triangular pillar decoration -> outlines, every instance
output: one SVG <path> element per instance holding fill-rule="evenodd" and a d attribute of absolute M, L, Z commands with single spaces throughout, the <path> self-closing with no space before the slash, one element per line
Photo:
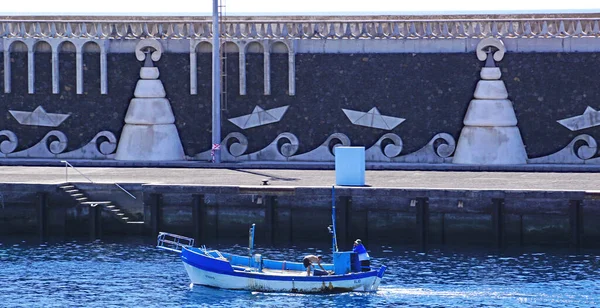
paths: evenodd
<path fill-rule="evenodd" d="M 506 50 L 501 40 L 494 38 L 485 38 L 477 45 L 477 54 L 479 61 L 487 61 L 480 73 L 481 80 L 477 84 L 474 95 L 474 99 L 470 102 L 463 122 L 464 126 L 461 132 L 453 159 L 453 163 L 458 164 L 489 165 L 512 164 L 526 164 L 527 156 L 518 126 L 512 103 L 508 98 L 508 93 L 504 83 L 501 79 L 501 72 L 494 61 L 501 61 Z M 497 49 L 494 53 L 492 49 Z"/>
<path fill-rule="evenodd" d="M 152 161 L 173 160 L 185 160 L 185 155 L 175 123 L 175 119 L 162 82 L 158 79 L 159 71 L 157 67 L 153 67 L 153 61 L 158 61 L 162 53 L 162 47 L 158 41 L 153 39 L 147 39 L 139 42 L 136 48 L 136 56 L 139 61 L 145 61 L 144 67 L 140 68 L 140 77 L 138 81 L 125 118 L 125 122 L 114 160 L 148 160 Z"/>

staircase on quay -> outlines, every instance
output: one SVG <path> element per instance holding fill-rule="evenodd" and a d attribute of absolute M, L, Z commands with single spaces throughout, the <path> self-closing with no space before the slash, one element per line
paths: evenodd
<path fill-rule="evenodd" d="M 142 224 L 145 222 L 143 220 L 139 220 L 130 213 L 125 210 L 121 207 L 114 201 L 102 200 L 91 200 L 82 189 L 78 188 L 74 183 L 66 183 L 59 186 L 59 188 L 70 195 L 78 204 L 92 207 L 101 206 L 108 211 L 122 222 L 129 224 Z"/>

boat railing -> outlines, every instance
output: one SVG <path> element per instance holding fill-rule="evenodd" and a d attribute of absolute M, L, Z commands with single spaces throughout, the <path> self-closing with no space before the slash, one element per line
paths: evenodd
<path fill-rule="evenodd" d="M 159 232 L 157 239 L 157 248 L 180 253 L 184 247 L 193 247 L 194 243 L 194 239 L 187 237 L 175 234 L 164 232 Z"/>

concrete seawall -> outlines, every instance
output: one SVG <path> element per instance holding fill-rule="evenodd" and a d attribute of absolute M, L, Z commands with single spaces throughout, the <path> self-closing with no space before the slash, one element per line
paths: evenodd
<path fill-rule="evenodd" d="M 92 200 L 110 200 L 143 224 L 126 224 L 101 204 L 95 207 L 79 204 L 59 187 L 64 184 L 64 168 L 43 168 L 44 174 L 35 182 L 27 172 L 41 172 L 40 168 L 20 167 L 2 167 L 3 182 L 0 186 L 0 235 L 87 236 L 98 238 L 107 235 L 129 234 L 155 236 L 159 230 L 193 236 L 201 243 L 213 243 L 224 239 L 245 243 L 249 225 L 257 224 L 257 241 L 266 245 L 291 244 L 305 242 L 330 242 L 326 228 L 331 222 L 332 187 L 326 184 L 333 173 L 326 170 L 248 170 L 83 168 L 85 174 L 99 181 L 94 183 L 79 182 L 73 175 L 71 182 Z M 600 228 L 595 223 L 600 217 L 599 203 L 600 195 L 592 189 L 596 174 L 502 173 L 370 171 L 366 174 L 369 187 L 335 187 L 337 215 L 337 228 L 340 246 L 359 238 L 377 245 L 416 245 L 424 249 L 429 245 L 472 245 L 498 247 L 545 245 L 556 247 L 595 247 L 600 241 Z M 133 195 L 135 199 L 116 186 L 116 182 Z M 417 187 L 428 181 L 431 188 Z M 270 185 L 259 185 L 264 178 Z M 137 178 L 142 182 L 132 183 L 131 178 Z M 181 184 L 172 183 L 179 176 Z M 7 183 L 6 178 L 11 178 L 15 182 Z M 104 170 L 102 175 L 94 172 Z"/>

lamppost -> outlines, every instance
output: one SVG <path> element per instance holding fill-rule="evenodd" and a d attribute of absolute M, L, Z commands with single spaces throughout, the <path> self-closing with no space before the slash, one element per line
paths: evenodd
<path fill-rule="evenodd" d="M 219 6 L 218 4 L 219 0 L 213 0 L 212 18 L 213 22 L 212 29 L 213 36 L 212 53 L 212 146 L 211 151 L 212 161 L 215 163 L 221 163 L 221 151 L 220 147 L 221 135 L 221 107 L 220 96 L 221 92 L 220 67 L 220 44 L 219 40 L 220 36 L 219 23 Z"/>

